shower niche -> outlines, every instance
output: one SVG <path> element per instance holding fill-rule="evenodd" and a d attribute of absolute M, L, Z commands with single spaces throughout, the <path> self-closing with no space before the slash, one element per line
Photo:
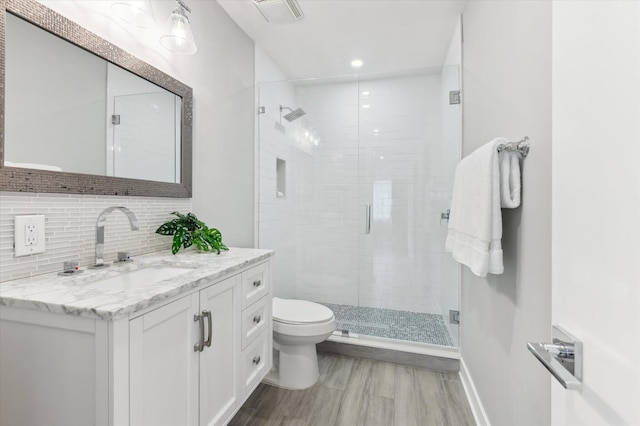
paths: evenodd
<path fill-rule="evenodd" d="M 276 158 L 276 198 L 286 198 L 286 161 L 280 158 Z"/>

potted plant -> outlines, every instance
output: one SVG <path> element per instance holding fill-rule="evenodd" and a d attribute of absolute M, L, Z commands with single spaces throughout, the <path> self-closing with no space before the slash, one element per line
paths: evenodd
<path fill-rule="evenodd" d="M 171 250 L 174 255 L 179 251 L 181 247 L 185 249 L 193 245 L 203 251 L 216 251 L 218 255 L 221 250 L 229 250 L 222 241 L 222 236 L 219 230 L 215 228 L 209 228 L 205 223 L 201 221 L 191 212 L 186 215 L 176 212 L 170 213 L 176 216 L 176 218 L 161 225 L 155 232 L 162 235 L 173 235 L 173 238 Z"/>

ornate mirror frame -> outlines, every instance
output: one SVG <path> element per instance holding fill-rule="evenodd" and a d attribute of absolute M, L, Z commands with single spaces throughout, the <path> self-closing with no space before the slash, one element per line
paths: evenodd
<path fill-rule="evenodd" d="M 192 134 L 193 94 L 191 88 L 143 61 L 137 58 L 34 0 L 0 0 L 0 191 L 79 194 L 142 196 L 159 197 L 190 198 L 192 193 Z M 135 179 L 11 167 L 4 167 L 5 91 L 5 33 L 7 12 L 15 15 L 37 26 L 149 81 L 177 95 L 182 98 L 181 125 L 181 183 L 169 183 Z"/>

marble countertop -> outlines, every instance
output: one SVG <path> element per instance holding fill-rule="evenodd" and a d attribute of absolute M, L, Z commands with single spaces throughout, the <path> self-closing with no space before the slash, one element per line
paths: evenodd
<path fill-rule="evenodd" d="M 150 254 L 135 257 L 133 262 L 116 264 L 104 269 L 86 269 L 83 273 L 66 276 L 50 274 L 0 283 L 0 306 L 37 310 L 105 320 L 114 320 L 131 314 L 198 287 L 213 283 L 219 279 L 266 260 L 273 256 L 274 252 L 270 250 L 238 248 L 230 248 L 230 250 L 219 254 L 189 250 L 173 255 L 169 251 Z M 111 285 L 99 281 L 119 276 L 125 272 L 155 268 L 181 268 L 179 274 L 165 280 L 146 283 Z"/>

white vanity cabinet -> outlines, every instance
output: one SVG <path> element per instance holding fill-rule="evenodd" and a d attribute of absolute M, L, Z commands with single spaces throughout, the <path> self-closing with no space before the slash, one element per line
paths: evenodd
<path fill-rule="evenodd" d="M 240 345 L 240 274 L 230 278 L 140 316 L 130 321 L 130 425 L 211 425 L 220 424 L 234 413 L 240 396 L 238 390 L 238 357 Z"/>
<path fill-rule="evenodd" d="M 60 314 L 0 305 L 0 425 L 102 425 L 106 426 L 225 425 L 267 373 L 271 365 L 272 341 L 269 260 L 243 267 L 193 288 L 125 316 L 112 320 Z"/>

